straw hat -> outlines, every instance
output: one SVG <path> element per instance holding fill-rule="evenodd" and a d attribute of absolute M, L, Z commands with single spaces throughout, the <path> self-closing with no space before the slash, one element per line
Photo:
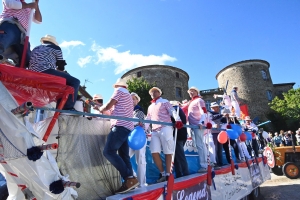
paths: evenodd
<path fill-rule="evenodd" d="M 93 96 L 93 100 L 103 99 L 103 98 L 101 94 L 96 94 Z"/>
<path fill-rule="evenodd" d="M 117 85 L 118 86 L 123 86 L 127 88 L 128 86 L 125 80 L 120 78 L 119 78 L 113 86 L 115 89 Z"/>
<path fill-rule="evenodd" d="M 149 95 L 153 90 L 157 90 L 160 94 L 161 96 L 162 92 L 161 89 L 160 89 L 157 87 L 152 87 L 149 91 Z"/>
<path fill-rule="evenodd" d="M 188 89 L 190 90 L 186 91 L 189 93 L 191 89 L 192 90 L 198 91 L 197 92 L 199 95 L 199 90 L 195 87 L 194 86 Z"/>
<path fill-rule="evenodd" d="M 244 120 L 247 121 L 251 121 L 251 120 L 250 116 L 246 116 Z"/>
<path fill-rule="evenodd" d="M 47 41 L 53 43 L 58 46 L 58 44 L 55 37 L 51 35 L 46 35 L 40 39 L 41 43 L 44 43 L 42 42 Z"/>
<path fill-rule="evenodd" d="M 137 93 L 132 92 L 131 95 L 132 97 L 134 95 L 137 99 L 139 103 L 141 99 L 140 97 L 139 97 Z"/>

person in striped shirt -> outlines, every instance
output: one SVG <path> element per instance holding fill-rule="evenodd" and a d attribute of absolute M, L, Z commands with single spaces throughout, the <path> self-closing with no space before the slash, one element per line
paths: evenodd
<path fill-rule="evenodd" d="M 128 136 L 134 128 L 133 122 L 117 119 L 111 119 L 111 132 L 108 134 L 107 141 L 103 150 L 103 154 L 106 158 L 120 173 L 124 181 L 122 185 L 115 193 L 124 193 L 132 189 L 133 189 L 139 185 L 137 178 L 133 176 L 133 172 L 129 154 Z M 133 118 L 133 101 L 131 95 L 127 89 L 128 85 L 126 83 L 124 79 L 118 79 L 116 83 L 113 86 L 115 89 L 110 101 L 106 104 L 100 107 L 99 111 L 103 113 L 104 112 L 109 110 L 112 108 L 112 115 L 122 117 Z"/>
<path fill-rule="evenodd" d="M 76 78 L 70 75 L 64 71 L 66 63 L 63 59 L 61 48 L 59 47 L 55 37 L 50 35 L 46 35 L 46 36 L 41 38 L 41 42 L 42 44 L 34 48 L 30 57 L 29 70 L 40 72 L 57 76 L 62 77 L 66 79 L 66 85 L 70 86 L 74 88 L 74 97 L 70 94 L 62 110 L 75 110 L 74 107 L 76 101 L 79 88 L 81 82 Z M 60 101 L 58 101 L 57 104 L 58 106 Z"/>
<path fill-rule="evenodd" d="M 195 145 L 198 151 L 199 159 L 201 167 L 198 171 L 200 173 L 206 172 L 207 170 L 207 159 L 206 161 L 207 155 L 207 150 L 204 146 L 204 131 L 202 128 L 203 124 L 204 126 L 205 119 L 205 115 L 206 111 L 205 104 L 204 100 L 201 99 L 199 95 L 199 90 L 195 87 L 191 87 L 188 91 L 189 94 L 191 98 L 188 109 L 188 121 L 190 125 L 200 126 L 198 127 L 200 128 L 192 128 L 191 131 L 192 138 Z"/>
<path fill-rule="evenodd" d="M 36 23 L 42 23 L 42 16 L 39 7 L 39 0 L 31 3 L 27 3 L 23 0 L 2 0 L 3 10 L 0 16 L 0 54 L 4 53 L 10 46 L 13 46 L 13 50 L 18 54 L 19 62 L 22 58 L 23 46 L 24 37 L 28 31 L 30 15 L 32 9 L 35 9 L 33 20 Z M 27 52 L 26 57 L 26 64 L 28 64 L 30 57 L 30 44 L 28 44 Z M 18 67 L 18 62 L 17 65 Z"/>
<path fill-rule="evenodd" d="M 173 129 L 173 127 L 159 124 L 152 124 L 152 133 L 150 145 L 150 149 L 152 154 L 153 159 L 160 172 L 160 176 L 157 182 L 162 182 L 167 180 L 171 172 L 171 168 L 172 156 L 174 152 Z M 180 118 L 177 114 L 175 110 L 168 100 L 161 98 L 162 92 L 158 87 L 154 87 L 149 90 L 149 95 L 150 93 L 152 99 L 151 104 L 148 108 L 147 115 L 146 119 L 151 120 L 163 122 L 167 122 L 171 123 L 171 119 L 170 116 L 173 116 L 175 120 L 175 126 L 179 129 L 183 127 L 183 124 Z M 165 154 L 165 158 L 166 172 L 163 168 L 163 165 L 160 156 L 161 148 Z M 146 131 L 149 125 L 150 124 L 145 124 Z"/>

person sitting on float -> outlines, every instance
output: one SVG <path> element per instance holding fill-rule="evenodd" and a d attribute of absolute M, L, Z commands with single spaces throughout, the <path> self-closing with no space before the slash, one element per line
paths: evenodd
<path fill-rule="evenodd" d="M 77 99 L 78 92 L 80 84 L 80 81 L 76 78 L 70 75 L 64 71 L 66 63 L 63 57 L 61 49 L 58 44 L 55 37 L 50 35 L 46 35 L 46 36 L 41 38 L 41 42 L 42 44 L 34 48 L 30 57 L 29 70 L 48 74 L 61 77 L 66 79 L 66 85 L 73 87 L 74 91 L 74 96 L 70 94 L 62 110 L 71 110 L 75 111 L 74 106 Z M 57 105 L 59 105 L 60 100 L 58 100 Z"/>

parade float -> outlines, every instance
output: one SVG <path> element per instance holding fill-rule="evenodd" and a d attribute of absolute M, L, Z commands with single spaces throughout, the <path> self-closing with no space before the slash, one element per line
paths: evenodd
<path fill-rule="evenodd" d="M 161 183 L 155 183 L 159 173 L 153 161 L 148 146 L 146 151 L 147 171 L 147 187 L 137 188 L 125 194 L 114 195 L 114 191 L 121 186 L 121 179 L 118 172 L 105 158 L 102 154 L 107 135 L 110 130 L 109 118 L 116 117 L 86 113 L 61 110 L 68 95 L 73 94 L 73 89 L 65 84 L 65 80 L 59 77 L 31 71 L 0 63 L 0 119 L 0 171 L 6 179 L 10 199 L 38 199 L 42 200 L 59 199 L 219 199 L 254 199 L 259 197 L 259 186 L 270 177 L 269 167 L 264 157 L 255 158 L 243 163 L 235 164 L 231 163 L 218 170 L 207 173 L 197 173 L 199 162 L 196 149 L 192 146 L 190 137 L 185 146 L 185 151 L 191 175 Z M 54 113 L 47 118 L 33 124 L 29 122 L 27 114 L 38 110 Z M 45 106 L 62 98 L 57 108 L 50 108 Z M 135 157 L 132 161 L 133 167 L 136 171 Z M 151 142 L 151 135 L 148 135 L 148 143 Z M 137 119 L 125 119 L 128 120 L 137 121 Z M 93 116 L 92 120 L 86 116 Z"/>

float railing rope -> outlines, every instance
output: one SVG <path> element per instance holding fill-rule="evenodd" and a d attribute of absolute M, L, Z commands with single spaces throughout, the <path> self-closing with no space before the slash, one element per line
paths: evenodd
<path fill-rule="evenodd" d="M 148 120 L 135 118 L 130 118 L 117 116 L 109 115 L 96 114 L 83 112 L 66 110 L 62 110 L 53 108 L 45 107 L 34 107 L 34 109 L 38 109 L 42 110 L 58 112 L 63 113 L 71 114 L 79 116 L 80 115 L 93 117 L 97 117 L 109 119 L 115 119 L 127 121 L 140 122 L 144 123 L 159 124 L 169 126 L 174 126 L 174 123 L 165 122 L 159 121 Z M 199 129 L 199 126 L 194 125 L 190 125 L 184 124 L 183 127 L 190 128 Z M 220 129 L 214 128 L 211 130 L 221 130 L 219 131 L 226 130 L 227 129 Z M 202 126 L 203 129 L 206 129 L 206 127 Z"/>

